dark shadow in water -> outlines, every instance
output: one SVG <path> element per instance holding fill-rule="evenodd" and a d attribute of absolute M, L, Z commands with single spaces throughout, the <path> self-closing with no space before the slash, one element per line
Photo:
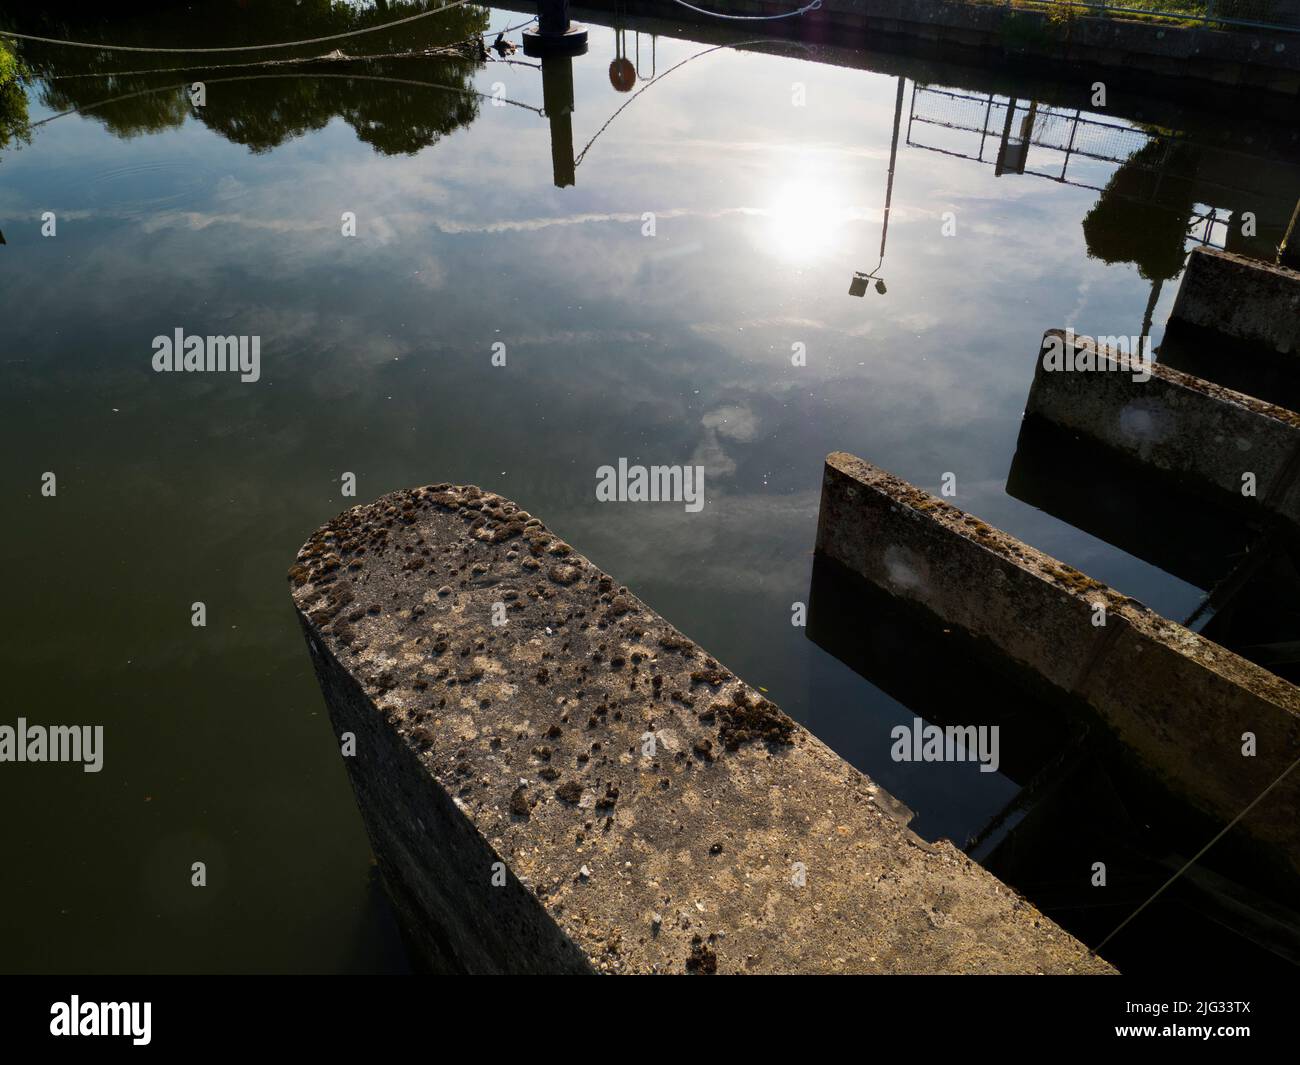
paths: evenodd
<path fill-rule="evenodd" d="M 1022 788 L 1068 742 L 1069 728 L 1059 715 L 1044 715 L 1031 699 L 1010 689 L 994 658 L 978 654 L 969 640 L 955 630 L 916 626 L 905 605 L 820 554 L 814 557 L 806 633 L 808 638 L 927 722 L 941 726 L 977 724 L 999 726 L 1001 739 L 999 772 Z M 925 837 L 936 838 L 927 828 L 925 784 L 905 765 L 896 778 L 877 780 L 919 815 L 912 828 Z M 834 742 L 819 721 L 818 736 L 834 747 Z"/>
<path fill-rule="evenodd" d="M 1013 828 L 986 853 L 971 855 L 1085 943 L 1096 946 L 1142 905 L 1212 836 L 1214 830 L 1163 797 L 1148 793 L 1122 753 L 1099 741 L 1092 750 L 1045 780 Z M 1276 972 L 1294 978 L 1300 959 L 1300 914 L 1277 900 L 1294 902 L 1295 894 L 1277 885 L 1253 886 L 1229 847 L 1196 863 L 1108 943 L 1102 954 L 1127 974 L 1221 974 L 1226 971 Z M 1106 886 L 1092 886 L 1093 864 L 1105 862 Z"/>
<path fill-rule="evenodd" d="M 1030 416 L 1023 420 L 1006 483 L 1007 493 L 1200 588 L 1209 589 L 1225 578 L 1247 550 L 1263 536 L 1263 529 L 1235 511 L 1177 491 L 1153 475 L 1151 470 L 1041 418 Z"/>
<path fill-rule="evenodd" d="M 415 971 L 413 956 L 407 945 L 395 911 L 385 889 L 382 877 L 377 866 L 372 864 L 367 881 L 365 903 L 353 939 L 354 944 L 350 963 L 346 971 L 360 973 L 408 974 Z"/>
<path fill-rule="evenodd" d="M 1300 680 L 1300 547 L 1288 526 L 1243 506 L 1190 494 L 1160 473 L 1034 416 L 1024 420 L 1006 484 L 1007 493 L 1206 591 L 1206 597 L 1191 617 L 1178 619 L 1216 642 L 1294 683 Z"/>
<path fill-rule="evenodd" d="M 1293 411 L 1300 411 L 1300 374 L 1297 370 L 1297 356 L 1295 352 L 1283 354 L 1269 350 L 1265 345 L 1233 340 L 1171 318 L 1158 349 L 1159 362 L 1182 372 L 1202 378 Z"/>
<path fill-rule="evenodd" d="M 1020 787 L 1001 811 L 956 844 L 1086 944 L 1096 945 L 1143 903 L 1214 834 L 1217 828 L 1157 787 L 1091 711 L 968 636 L 874 586 L 836 562 L 819 555 L 814 560 L 807 637 L 933 724 L 999 724 L 1004 773 Z M 1103 955 L 1126 973 L 1210 973 L 1250 965 L 1255 971 L 1293 971 L 1300 962 L 1300 916 L 1276 900 L 1294 899 L 1294 885 L 1277 880 L 1231 833 L 1110 942 Z M 893 774 L 868 769 L 869 775 L 909 807 L 923 811 L 932 801 L 933 764 L 901 764 Z M 1093 886 L 1095 862 L 1105 862 L 1106 887 Z M 911 827 L 926 837 L 926 818 L 919 816 Z M 817 733 L 835 748 L 836 737 Z"/>

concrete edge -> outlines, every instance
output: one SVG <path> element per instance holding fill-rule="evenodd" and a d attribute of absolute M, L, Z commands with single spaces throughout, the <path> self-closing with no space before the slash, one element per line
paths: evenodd
<path fill-rule="evenodd" d="M 1166 788 L 1224 825 L 1239 814 L 1300 755 L 1300 689 L 1160 615 L 1131 598 L 855 456 L 838 451 L 827 458 L 816 548 L 890 592 L 969 634 L 1063 692 L 1084 700 Z M 1300 775 L 1292 775 L 1242 823 L 1266 862 L 1289 877 L 1300 873 Z M 1243 733 L 1255 735 L 1255 754 L 1243 754 Z"/>
<path fill-rule="evenodd" d="M 357 753 L 345 759 L 378 863 L 407 933 L 432 964 L 468 972 L 1112 972 L 1111 968 L 946 842 L 928 845 L 897 820 L 880 789 L 513 503 L 472 486 L 440 485 L 392 494 L 334 518 L 305 544 L 290 572 L 294 599 L 337 734 L 354 733 Z M 507 605 L 508 625 L 494 629 L 490 619 L 497 604 Z"/>
<path fill-rule="evenodd" d="M 1204 330 L 1205 342 L 1212 343 L 1216 335 L 1232 340 L 1263 345 L 1272 351 L 1295 356 L 1300 348 L 1300 272 L 1218 249 L 1194 248 L 1191 252 L 1169 320 L 1171 325 L 1179 324 Z"/>
<path fill-rule="evenodd" d="M 1135 380 L 1134 364 L 1125 356 L 1068 330 L 1052 329 L 1044 333 L 1024 416 L 1039 417 L 1097 442 L 1190 489 L 1247 508 L 1271 512 L 1292 523 L 1300 522 L 1300 414 L 1155 362 L 1144 365 L 1148 380 Z M 1066 370 L 1046 368 L 1052 353 L 1063 350 L 1074 366 L 1082 359 L 1087 369 Z M 1248 491 L 1246 474 L 1253 478 Z"/>

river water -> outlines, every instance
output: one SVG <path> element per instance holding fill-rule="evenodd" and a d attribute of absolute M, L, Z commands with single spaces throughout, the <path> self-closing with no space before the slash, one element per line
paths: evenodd
<path fill-rule="evenodd" d="M 566 75 L 526 59 L 411 57 L 350 64 L 181 67 L 188 57 L 22 45 L 33 76 L 0 151 L 0 429 L 6 558 L 6 721 L 104 725 L 104 770 L 9 764 L 0 769 L 5 875 L 0 881 L 0 967 L 22 971 L 392 971 L 406 966 L 287 594 L 284 572 L 310 531 L 343 508 L 398 488 L 440 481 L 475 483 L 513 498 L 914 808 L 918 832 L 965 841 L 1017 791 L 1011 780 L 967 766 L 899 765 L 889 758 L 889 730 L 912 712 L 790 624 L 795 604 L 808 601 L 822 463 L 828 451 L 849 450 L 934 493 L 952 473 L 956 504 L 1172 617 L 1187 617 L 1204 592 L 1006 491 L 1039 341 L 1046 328 L 1160 338 L 1187 249 L 1202 241 L 1266 257 L 1295 196 L 1294 131 L 1181 109 L 1176 126 L 1159 108 L 1062 106 L 1037 82 L 932 61 L 753 42 L 754 34 L 639 32 L 592 24 L 589 54 L 574 59 L 571 144 L 557 118 Z M 140 45 L 232 45 L 323 36 L 421 10 L 208 0 L 183 7 L 60 5 L 42 15 L 0 2 L 0 26 L 60 38 Z M 597 502 L 596 470 L 618 462 L 703 466 L 705 507 Z M 401 29 L 290 52 L 384 53 L 431 47 L 526 21 L 517 11 L 461 7 Z M 175 332 L 260 337 L 260 376 L 153 371 L 153 338 Z M 206 862 L 208 887 L 191 888 L 191 863 Z M 1034 131 L 1023 159 L 1014 144 L 1028 118 Z M 864 296 L 848 293 L 855 270 L 870 275 Z M 1255 237 L 1241 232 L 1244 209 L 1260 216 Z"/>

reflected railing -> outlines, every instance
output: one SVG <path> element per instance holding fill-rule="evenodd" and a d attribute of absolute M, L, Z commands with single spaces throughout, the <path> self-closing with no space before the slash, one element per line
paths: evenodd
<path fill-rule="evenodd" d="M 906 145 L 995 166 L 996 173 L 1027 174 L 1102 193 L 1103 187 L 1070 175 L 1071 164 L 1081 159 L 1121 166 L 1153 144 L 1160 148 L 1157 158 L 1140 160 L 1139 166 L 1159 175 L 1169 164 L 1175 139 L 1132 126 L 1098 118 L 1079 109 L 1073 110 L 989 94 L 984 96 L 932 85 L 914 84 L 906 138 Z M 916 126 L 930 126 L 979 136 L 973 151 L 918 141 Z M 1059 170 L 1033 169 L 1028 165 L 1031 146 L 1060 154 Z"/>

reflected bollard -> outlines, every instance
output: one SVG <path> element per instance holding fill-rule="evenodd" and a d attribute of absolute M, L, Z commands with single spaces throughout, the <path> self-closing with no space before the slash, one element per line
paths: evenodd
<path fill-rule="evenodd" d="M 570 23 L 568 0 L 538 0 L 538 20 L 523 31 L 523 42 L 525 54 L 536 57 L 550 55 L 576 55 L 585 53 L 588 41 L 588 32 L 584 25 Z"/>
<path fill-rule="evenodd" d="M 549 121 L 554 185 L 559 188 L 573 186 L 576 181 L 572 126 L 572 114 L 574 106 L 574 87 L 571 55 L 549 54 L 542 57 L 543 107 Z"/>

